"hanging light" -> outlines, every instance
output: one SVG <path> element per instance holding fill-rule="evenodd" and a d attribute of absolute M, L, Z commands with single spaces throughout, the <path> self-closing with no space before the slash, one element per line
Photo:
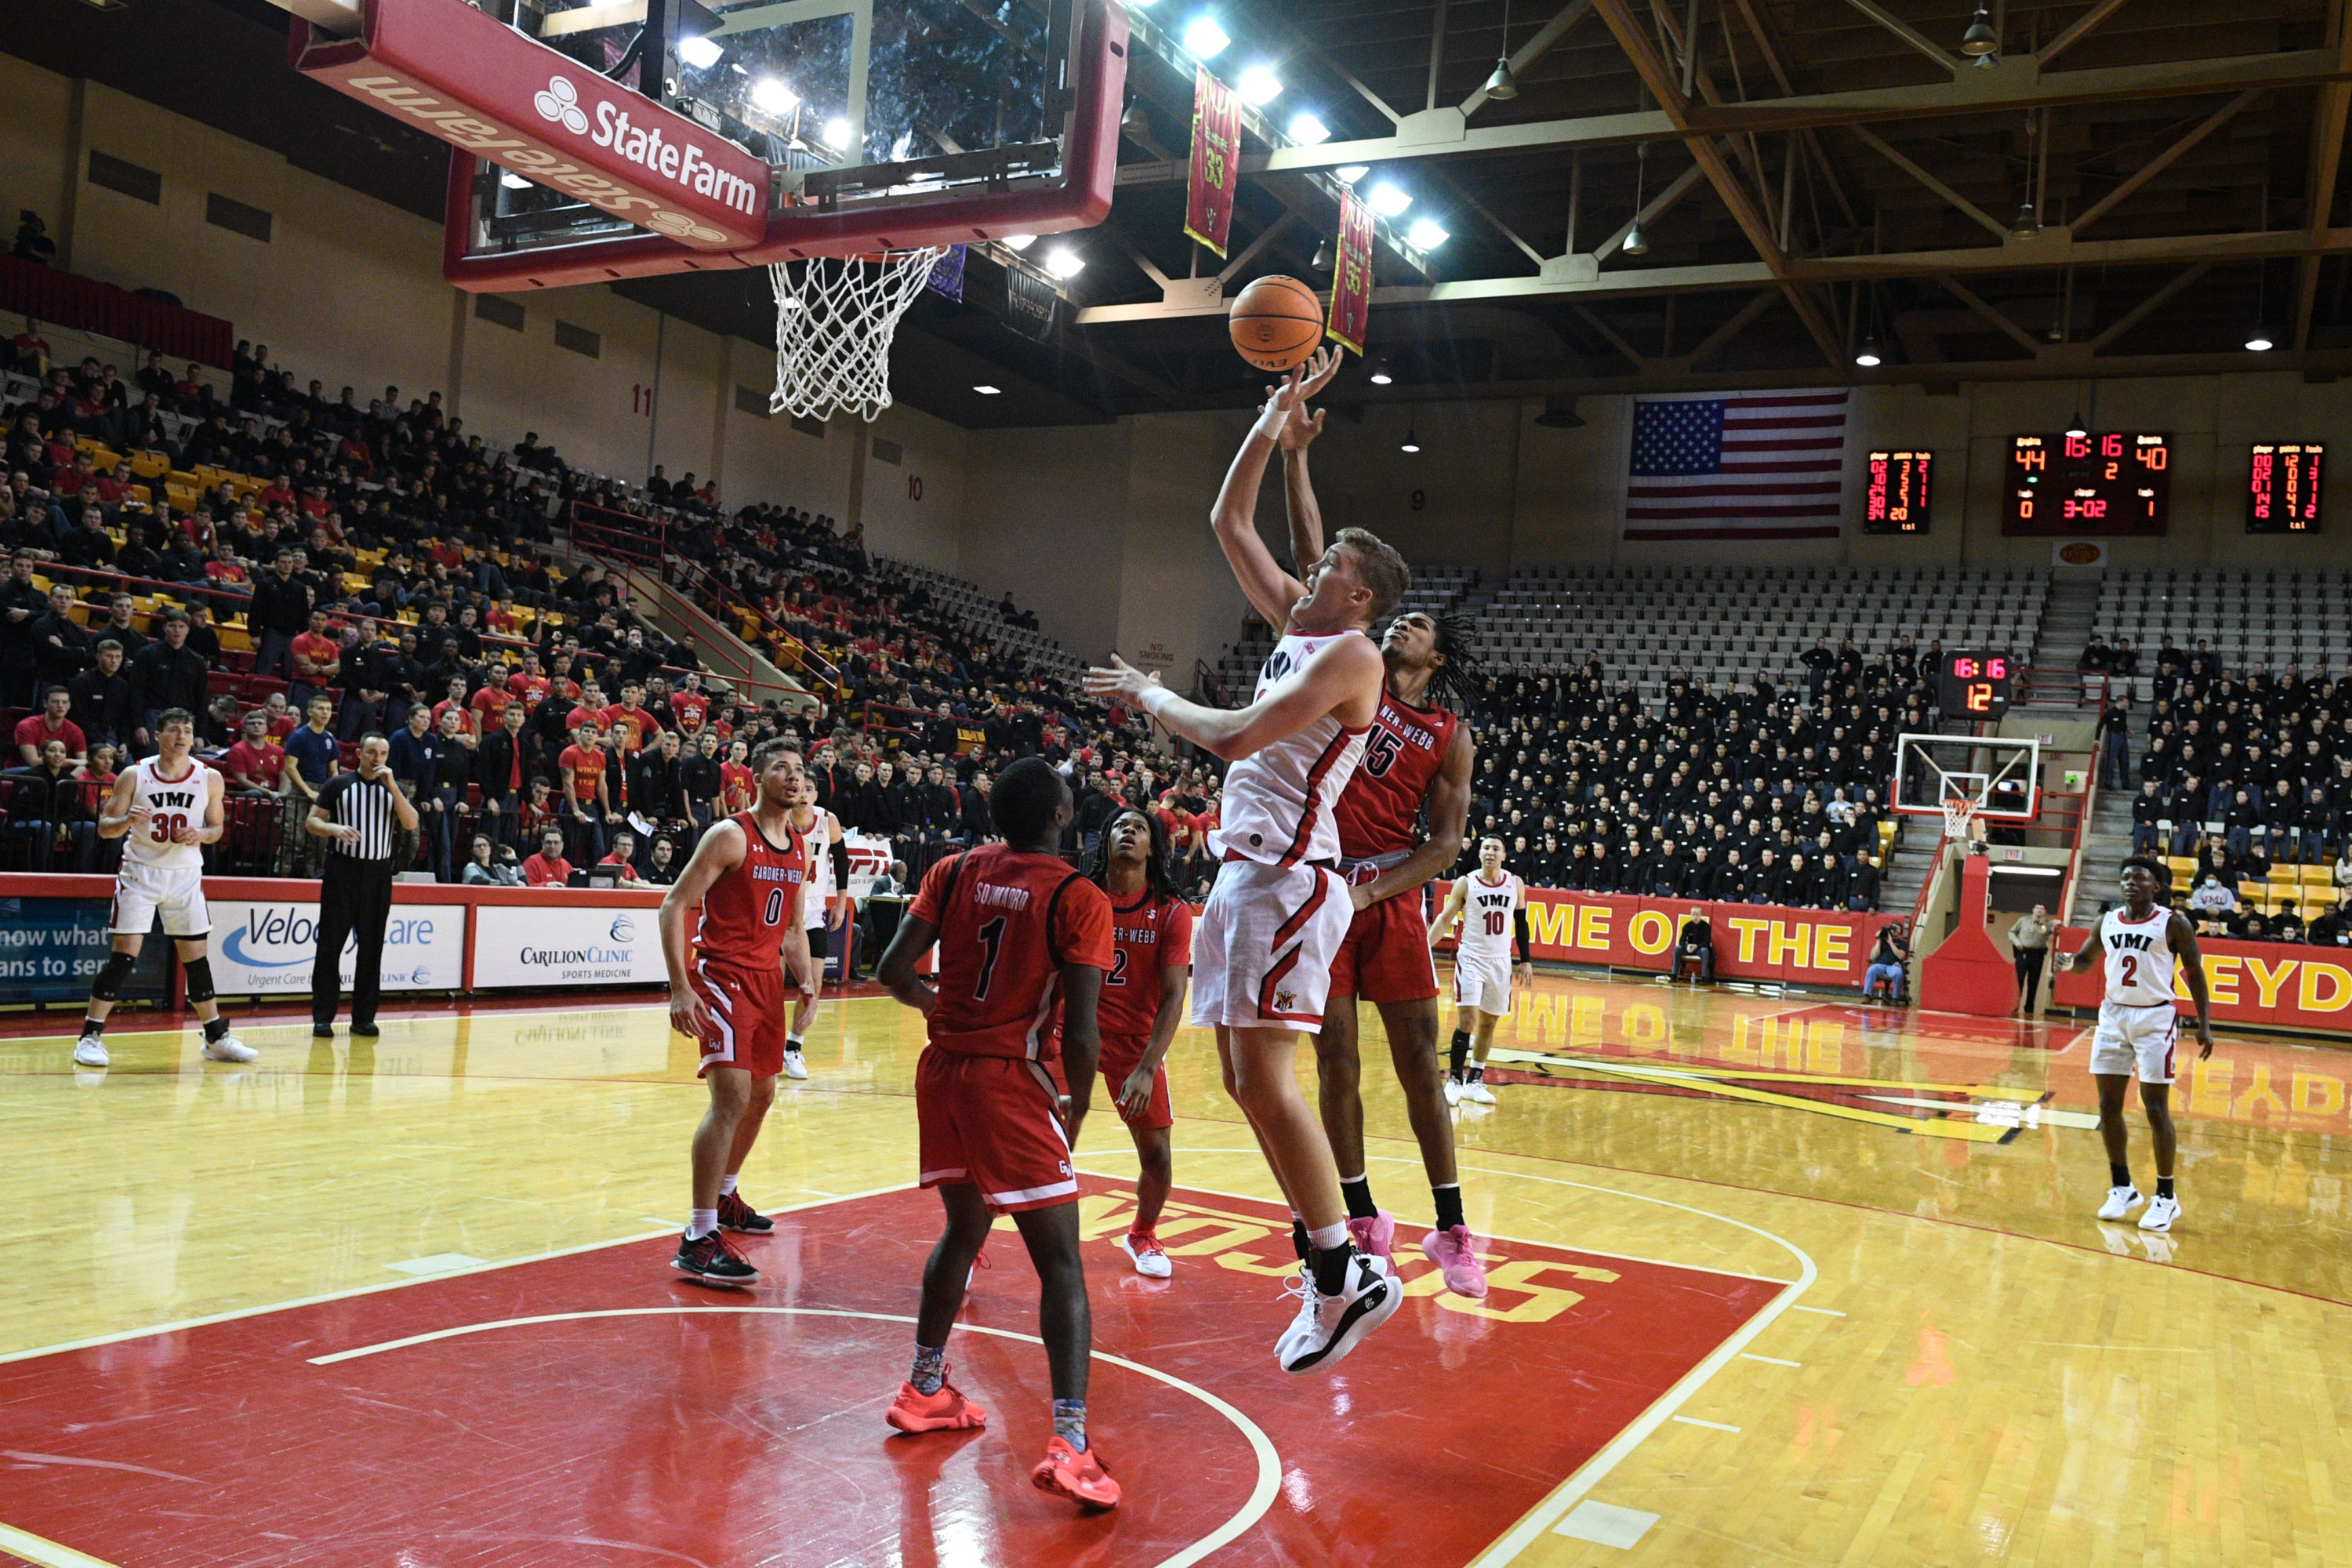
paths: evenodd
<path fill-rule="evenodd" d="M 1535 418 L 1534 424 L 1548 428 L 1575 428 L 1583 426 L 1586 422 L 1576 411 L 1576 398 L 1572 396 L 1546 395 L 1543 412 Z"/>
<path fill-rule="evenodd" d="M 1979 4 L 1959 44 L 1959 53 L 1973 58 L 1986 58 L 1997 54 L 2000 47 L 1999 37 L 1991 24 L 1987 7 Z"/>
<path fill-rule="evenodd" d="M 1362 179 L 1370 171 L 1367 165 L 1355 164 L 1340 166 L 1334 171 L 1334 174 L 1342 184 L 1352 185 Z"/>
<path fill-rule="evenodd" d="M 2267 352 L 2274 346 L 2273 341 L 2267 329 L 2258 322 L 2249 334 L 2244 345 L 2247 350 L 2252 352 Z"/>
<path fill-rule="evenodd" d="M 1406 242 L 1417 250 L 1429 251 L 1444 245 L 1450 237 L 1449 232 L 1431 219 L 1425 217 L 1416 221 L 1408 232 Z"/>
<path fill-rule="evenodd" d="M 1183 47 L 1199 59 L 1206 60 L 1222 52 L 1232 40 L 1213 16 L 1203 14 L 1188 22 L 1182 34 Z"/>
<path fill-rule="evenodd" d="M 1310 269 L 1318 272 L 1331 271 L 1336 262 L 1330 243 L 1328 237 L 1320 240 L 1310 262 Z"/>
<path fill-rule="evenodd" d="M 1252 107 L 1262 107 L 1280 95 L 1284 85 L 1271 67 L 1264 64 L 1254 64 L 1243 69 L 1235 85 L 1235 91 L 1244 103 Z"/>
<path fill-rule="evenodd" d="M 2032 202 L 2029 199 L 2022 203 L 2016 217 L 2009 229 L 2010 237 L 2022 239 L 2034 237 L 2040 231 L 2040 225 Z"/>
<path fill-rule="evenodd" d="M 2074 438 L 2084 438 L 2089 433 L 2078 407 L 2071 416 L 2064 435 Z"/>
<path fill-rule="evenodd" d="M 1506 0 L 1503 15 L 1501 51 L 1496 67 L 1483 89 L 1486 97 L 1491 100 L 1507 101 L 1517 97 L 1518 89 L 1510 63 L 1508 47 L 1509 5 Z"/>
<path fill-rule="evenodd" d="M 1293 142 L 1301 145 L 1313 146 L 1327 141 L 1332 132 L 1317 115 L 1310 111 L 1302 110 L 1292 118 L 1287 126 L 1287 132 Z"/>
<path fill-rule="evenodd" d="M 1067 248 L 1058 248 L 1047 255 L 1045 268 L 1055 278 L 1066 280 L 1076 276 L 1085 268 L 1086 261 L 1075 252 Z"/>
<path fill-rule="evenodd" d="M 1368 378 L 1371 384 L 1385 386 L 1392 384 L 1393 376 L 1388 360 L 1383 356 L 1373 361 L 1369 368 Z"/>
<path fill-rule="evenodd" d="M 1367 203 L 1376 214 L 1388 218 L 1397 218 L 1412 205 L 1413 198 L 1392 184 L 1384 182 L 1372 188 L 1366 197 Z"/>
<path fill-rule="evenodd" d="M 1005 236 L 1002 242 L 1009 248 L 1016 252 L 1024 252 L 1035 243 L 1037 236 L 1026 234 L 1018 234 Z"/>
<path fill-rule="evenodd" d="M 798 106 L 800 100 L 798 96 L 786 82 L 773 76 L 764 76 L 754 80 L 750 94 L 751 104 L 762 112 L 773 115 L 786 114 Z"/>
<path fill-rule="evenodd" d="M 1414 430 L 1410 426 L 1400 449 L 1408 454 L 1416 454 L 1422 451 Z"/>
<path fill-rule="evenodd" d="M 1996 69 L 1999 62 L 1998 54 L 1987 54 L 1977 57 L 1974 61 L 1974 68 L 1980 70 Z"/>
<path fill-rule="evenodd" d="M 1642 226 L 1641 216 L 1645 184 L 1647 143 L 1637 145 L 1637 186 L 1634 218 L 1620 248 L 1623 254 L 1635 257 L 1645 255 L 1649 247 L 1647 237 Z"/>
<path fill-rule="evenodd" d="M 1855 356 L 1855 364 L 1866 368 L 1875 368 L 1884 362 L 1880 348 L 1874 333 L 1865 338 Z"/>

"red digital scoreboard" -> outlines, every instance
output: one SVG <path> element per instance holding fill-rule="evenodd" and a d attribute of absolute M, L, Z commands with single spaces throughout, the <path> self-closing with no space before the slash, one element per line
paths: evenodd
<path fill-rule="evenodd" d="M 1862 532 L 1867 534 L 1924 534 L 1929 531 L 1932 451 L 1873 451 L 1869 454 Z"/>
<path fill-rule="evenodd" d="M 2016 689 L 2017 665 L 2011 655 L 2004 651 L 1962 649 L 1945 653 L 1938 671 L 1938 707 L 1947 717 L 1990 721 L 1999 719 L 2009 710 Z"/>
<path fill-rule="evenodd" d="M 2003 503 L 2004 535 L 2053 536 L 2164 535 L 2168 528 L 2169 437 L 2159 433 L 2105 432 L 2082 434 L 2021 435 L 2012 437 Z"/>
<path fill-rule="evenodd" d="M 2248 485 L 2246 527 L 2248 533 L 2315 532 L 2319 530 L 2324 445 L 2319 443 L 2259 443 L 2252 445 Z"/>

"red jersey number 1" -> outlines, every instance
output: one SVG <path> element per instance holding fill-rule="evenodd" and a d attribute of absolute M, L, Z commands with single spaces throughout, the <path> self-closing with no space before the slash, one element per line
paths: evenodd
<path fill-rule="evenodd" d="M 982 925 L 977 934 L 977 940 L 984 946 L 986 955 L 975 985 L 974 997 L 975 1001 L 984 1001 L 988 994 L 1000 953 L 1002 941 L 1007 922 L 1005 917 L 1000 916 Z"/>

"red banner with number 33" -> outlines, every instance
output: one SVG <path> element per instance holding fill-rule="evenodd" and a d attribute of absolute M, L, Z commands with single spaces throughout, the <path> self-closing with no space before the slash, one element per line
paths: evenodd
<path fill-rule="evenodd" d="M 1236 94 L 1202 67 L 1197 72 L 1184 233 L 1223 258 L 1226 257 L 1240 160 L 1240 104 Z"/>

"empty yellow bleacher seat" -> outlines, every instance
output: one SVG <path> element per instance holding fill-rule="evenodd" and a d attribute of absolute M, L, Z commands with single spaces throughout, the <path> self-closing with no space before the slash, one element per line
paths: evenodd
<path fill-rule="evenodd" d="M 130 460 L 134 477 L 143 479 L 151 479 L 169 474 L 170 461 L 163 454 L 153 452 L 139 452 L 131 455 Z"/>

